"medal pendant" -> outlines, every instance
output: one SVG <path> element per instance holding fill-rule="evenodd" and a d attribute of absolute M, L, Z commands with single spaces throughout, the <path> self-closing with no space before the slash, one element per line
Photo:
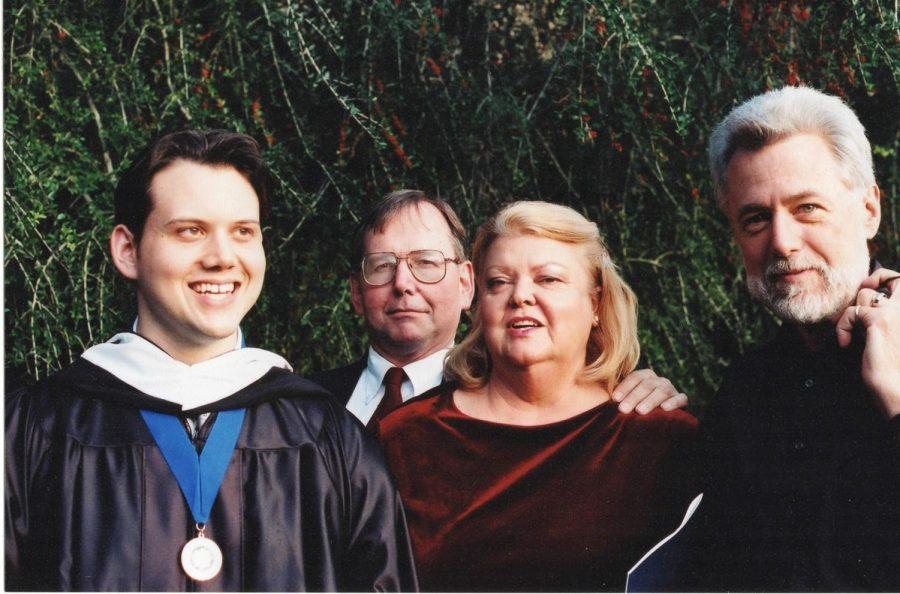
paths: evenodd
<path fill-rule="evenodd" d="M 186 574 L 195 581 L 206 581 L 216 576 L 221 569 L 223 561 L 221 550 L 215 542 L 205 536 L 201 528 L 197 536 L 185 544 L 181 553 L 181 564 Z"/>

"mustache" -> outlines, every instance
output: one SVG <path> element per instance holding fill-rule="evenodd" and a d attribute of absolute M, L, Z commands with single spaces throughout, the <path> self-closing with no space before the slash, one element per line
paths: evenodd
<path fill-rule="evenodd" d="M 771 282 L 775 281 L 777 276 L 787 274 L 796 273 L 807 270 L 813 270 L 824 276 L 828 276 L 829 270 L 827 266 L 823 263 L 811 258 L 796 258 L 794 259 L 781 259 L 774 261 L 767 266 L 764 275 L 767 281 Z"/>

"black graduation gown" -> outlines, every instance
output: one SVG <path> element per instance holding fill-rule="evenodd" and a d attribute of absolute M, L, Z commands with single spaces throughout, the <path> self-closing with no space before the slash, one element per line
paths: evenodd
<path fill-rule="evenodd" d="M 403 509 L 378 447 L 363 431 L 361 425 L 322 389 L 288 371 L 274 368 L 260 380 L 201 410 L 214 411 L 247 406 L 245 421 L 205 531 L 220 547 L 225 561 L 219 575 L 208 582 L 193 582 L 180 567 L 180 548 L 195 535 L 193 518 L 176 481 L 138 411 L 142 408 L 177 415 L 176 405 L 148 396 L 82 358 L 74 365 L 31 388 L 10 395 L 6 401 L 5 502 L 6 589 L 20 590 L 190 590 L 323 591 L 346 590 L 415 590 L 417 585 Z"/>

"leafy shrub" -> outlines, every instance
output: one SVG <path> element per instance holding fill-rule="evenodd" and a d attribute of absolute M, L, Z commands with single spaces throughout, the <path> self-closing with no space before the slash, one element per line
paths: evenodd
<path fill-rule="evenodd" d="M 90 345 L 129 325 L 134 311 L 129 287 L 116 278 L 106 250 L 115 180 L 137 150 L 155 135 L 183 127 L 222 127 L 248 132 L 268 147 L 267 158 L 278 180 L 274 221 L 267 230 L 268 278 L 263 298 L 244 326 L 251 342 L 283 353 L 304 373 L 359 357 L 365 344 L 362 324 L 352 313 L 346 283 L 352 229 L 366 206 L 391 189 L 416 186 L 449 199 L 470 229 L 514 197 L 569 203 L 599 222 L 624 273 L 640 297 L 644 360 L 702 403 L 712 394 L 727 362 L 773 327 L 773 318 L 749 301 L 725 221 L 715 208 L 705 163 L 705 144 L 712 126 L 736 103 L 769 88 L 802 82 L 847 98 L 869 130 L 884 198 L 884 219 L 875 254 L 886 263 L 900 263 L 897 212 L 900 35 L 895 7 L 884 0 L 821 3 L 688 0 L 681 2 L 630 1 L 432 2 L 427 0 L 200 2 L 146 0 L 126 3 L 20 1 L 5 2 L 5 260 L 7 385 L 31 381 L 61 367 Z"/>

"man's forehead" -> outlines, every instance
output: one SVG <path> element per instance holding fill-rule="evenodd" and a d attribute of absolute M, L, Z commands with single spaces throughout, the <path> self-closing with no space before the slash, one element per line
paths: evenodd
<path fill-rule="evenodd" d="M 436 249 L 447 250 L 453 248 L 453 238 L 451 229 L 443 215 L 437 208 L 425 201 L 407 206 L 393 213 L 385 219 L 381 226 L 370 230 L 365 237 L 365 247 L 367 252 L 376 251 L 388 251 L 403 252 L 424 249 Z"/>
<path fill-rule="evenodd" d="M 799 134 L 786 137 L 756 150 L 741 149 L 735 152 L 728 164 L 724 186 L 725 200 L 729 212 L 733 207 L 750 202 L 776 202 L 789 201 L 798 196 L 818 195 L 824 197 L 841 194 L 850 189 L 843 178 L 839 162 L 834 158 L 830 148 L 817 135 Z"/>
<path fill-rule="evenodd" d="M 247 178 L 235 168 L 229 165 L 205 164 L 179 158 L 155 173 L 151 179 L 148 195 L 150 199 L 150 211 L 151 215 L 163 209 L 169 215 L 175 215 L 179 218 L 190 218 L 194 212 L 197 216 L 212 213 L 223 215 L 235 216 L 241 219 L 259 219 L 259 197 Z"/>

